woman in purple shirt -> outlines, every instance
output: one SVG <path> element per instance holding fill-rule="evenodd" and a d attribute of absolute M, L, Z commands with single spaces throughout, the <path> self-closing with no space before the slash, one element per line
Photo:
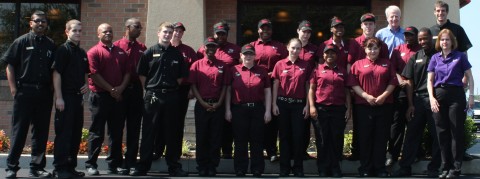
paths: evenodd
<path fill-rule="evenodd" d="M 457 178 L 460 174 L 464 149 L 464 125 L 466 117 L 466 100 L 463 88 L 462 78 L 466 76 L 470 85 L 469 90 L 468 107 L 472 108 L 474 103 L 473 94 L 474 84 L 471 70 L 471 66 L 465 54 L 456 50 L 457 46 L 456 38 L 450 30 L 444 28 L 438 35 L 438 39 L 436 42 L 435 47 L 439 52 L 433 55 L 427 69 L 428 75 L 427 87 L 432 111 L 440 147 L 443 166 L 442 173 L 438 178 Z"/>

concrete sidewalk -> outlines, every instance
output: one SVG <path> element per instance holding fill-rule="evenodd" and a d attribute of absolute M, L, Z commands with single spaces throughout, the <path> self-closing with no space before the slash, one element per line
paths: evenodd
<path fill-rule="evenodd" d="M 471 161 L 464 161 L 462 168 L 462 174 L 473 175 L 480 175 L 480 159 L 476 159 Z M 360 165 L 358 161 L 343 161 L 341 164 L 342 171 L 346 174 L 356 174 L 358 173 L 357 169 Z M 220 161 L 220 165 L 217 169 L 219 173 L 234 173 L 233 160 L 231 159 L 223 159 Z M 419 161 L 412 166 L 412 173 L 416 175 L 420 175 L 425 174 L 427 167 L 428 161 Z M 183 166 L 183 169 L 191 173 L 197 173 L 196 167 L 197 165 L 195 159 L 182 159 L 181 162 Z M 305 160 L 304 163 L 304 170 L 305 174 L 317 174 L 317 169 L 316 160 Z M 153 162 L 151 171 L 156 172 L 167 172 L 167 167 L 164 158 Z M 279 174 L 279 162 L 272 163 L 268 161 L 265 161 L 265 174 Z M 20 159 L 20 167 L 24 169 L 29 169 L 30 155 L 23 155 Z M 105 161 L 105 156 L 101 156 L 103 157 L 99 157 L 98 164 L 98 170 L 107 170 L 107 165 Z M 78 161 L 78 165 L 77 169 L 84 171 L 85 169 L 85 164 L 86 156 L 79 156 Z M 53 170 L 52 162 L 54 157 L 51 155 L 47 155 L 47 170 Z M 6 166 L 5 162 L 7 155 L 5 154 L 0 154 L 0 168 L 4 169 Z M 394 170 L 398 168 L 398 166 L 394 166 Z"/>

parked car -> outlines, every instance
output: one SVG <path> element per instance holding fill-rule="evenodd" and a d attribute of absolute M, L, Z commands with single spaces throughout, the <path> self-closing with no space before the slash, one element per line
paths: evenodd
<path fill-rule="evenodd" d="M 480 132 L 480 101 L 476 100 L 474 102 L 473 114 L 473 118 L 475 125 L 477 128 L 477 132 Z"/>

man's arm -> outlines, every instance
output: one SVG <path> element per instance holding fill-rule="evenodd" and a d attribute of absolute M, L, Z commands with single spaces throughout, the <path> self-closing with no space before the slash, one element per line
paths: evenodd
<path fill-rule="evenodd" d="M 56 70 L 54 70 L 53 75 L 53 81 L 55 100 L 55 108 L 59 110 L 59 111 L 63 111 L 65 106 L 62 93 L 61 82 L 61 78 L 62 78 L 60 73 Z"/>
<path fill-rule="evenodd" d="M 17 89 L 15 76 L 15 72 L 14 67 L 10 64 L 8 64 L 6 70 L 8 82 L 10 89 L 10 91 L 13 98 L 16 95 Z"/>

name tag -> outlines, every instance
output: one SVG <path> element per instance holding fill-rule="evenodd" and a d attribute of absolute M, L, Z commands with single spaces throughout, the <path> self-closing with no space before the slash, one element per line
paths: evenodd
<path fill-rule="evenodd" d="M 235 76 L 240 76 L 240 74 L 241 73 L 237 72 L 236 71 Z"/>
<path fill-rule="evenodd" d="M 176 61 L 171 62 L 174 64 L 177 64 L 179 62 L 175 60 Z"/>
<path fill-rule="evenodd" d="M 310 54 L 314 54 L 316 52 L 312 51 L 307 52 Z"/>
<path fill-rule="evenodd" d="M 123 55 L 125 53 L 123 52 L 119 52 L 120 55 Z"/>
<path fill-rule="evenodd" d="M 218 72 L 220 73 L 224 73 L 222 72 L 224 71 L 219 69 Z"/>
<path fill-rule="evenodd" d="M 32 46 L 28 47 L 26 47 L 26 50 L 33 50 L 35 48 Z"/>
<path fill-rule="evenodd" d="M 414 62 L 418 63 L 422 63 L 423 61 L 423 59 L 419 59 Z"/>
<path fill-rule="evenodd" d="M 228 52 L 229 54 L 234 52 L 234 49 L 229 49 Z"/>
<path fill-rule="evenodd" d="M 271 47 L 276 50 L 278 49 L 278 48 L 274 46 Z"/>
<path fill-rule="evenodd" d="M 343 76 L 343 73 L 338 73 L 339 76 Z"/>
<path fill-rule="evenodd" d="M 438 36 L 434 36 L 431 38 L 435 39 L 438 39 Z"/>
<path fill-rule="evenodd" d="M 143 53 L 143 51 L 141 50 L 138 51 L 141 53 Z"/>
<path fill-rule="evenodd" d="M 256 73 L 258 74 L 253 74 L 256 76 L 260 76 L 260 74 Z"/>
<path fill-rule="evenodd" d="M 160 54 L 153 54 L 153 57 L 160 57 Z"/>
<path fill-rule="evenodd" d="M 402 58 L 404 55 L 405 57 L 405 53 L 401 53 Z"/>
<path fill-rule="evenodd" d="M 288 70 L 284 70 L 281 72 L 285 73 L 288 73 Z"/>
<path fill-rule="evenodd" d="M 385 64 L 382 64 L 382 67 L 387 67 L 389 65 Z"/>
<path fill-rule="evenodd" d="M 299 70 L 304 71 L 306 69 L 304 68 L 299 68 Z"/>
<path fill-rule="evenodd" d="M 324 70 L 320 73 L 326 73 L 326 71 Z"/>
<path fill-rule="evenodd" d="M 365 65 L 362 67 L 366 68 L 370 66 L 369 65 Z"/>

